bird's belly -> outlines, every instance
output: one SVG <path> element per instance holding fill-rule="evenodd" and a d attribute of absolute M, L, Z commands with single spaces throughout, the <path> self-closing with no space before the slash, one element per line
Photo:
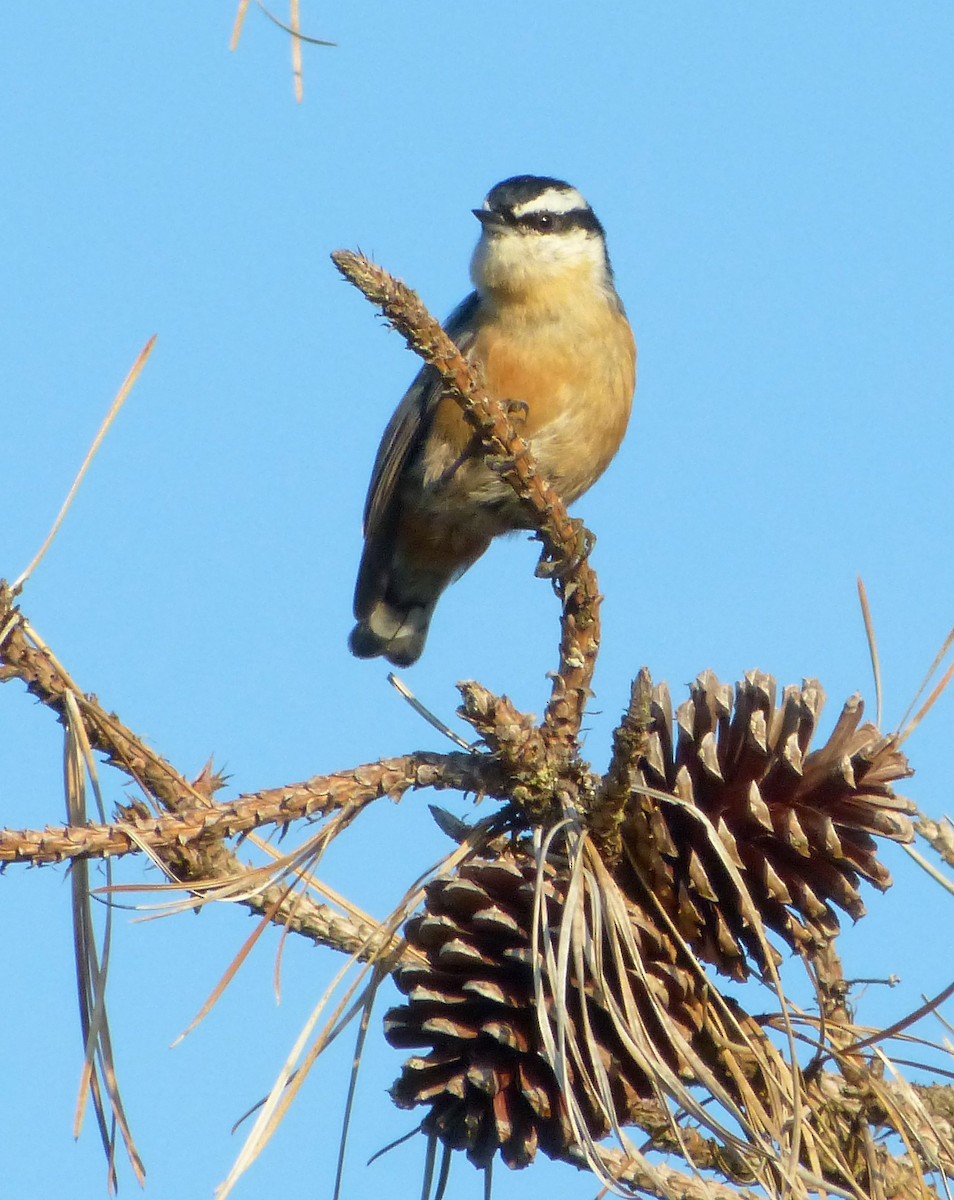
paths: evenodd
<path fill-rule="evenodd" d="M 469 355 L 480 364 L 485 385 L 491 397 L 514 404 L 513 419 L 517 431 L 528 441 L 539 469 L 566 503 L 572 503 L 598 479 L 618 450 L 628 424 L 635 385 L 635 350 L 626 318 L 613 313 L 612 323 L 602 322 L 599 331 L 581 329 L 577 323 L 568 331 L 559 324 L 533 336 L 503 338 L 495 328 L 481 330 Z M 447 397 L 440 402 L 424 451 L 424 484 L 445 512 L 485 507 L 485 521 L 499 531 L 528 523 L 510 486 L 485 464 L 473 432 L 457 402 Z"/>

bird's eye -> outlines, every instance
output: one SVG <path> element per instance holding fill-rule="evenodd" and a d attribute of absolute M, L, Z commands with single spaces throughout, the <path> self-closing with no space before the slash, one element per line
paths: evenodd
<path fill-rule="evenodd" d="M 542 232 L 550 231 L 554 226 L 555 222 L 553 215 L 545 212 L 528 215 L 527 222 L 532 229 Z"/>

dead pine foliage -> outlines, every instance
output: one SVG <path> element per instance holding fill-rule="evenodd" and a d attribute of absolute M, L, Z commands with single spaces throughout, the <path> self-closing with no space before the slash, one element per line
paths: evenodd
<path fill-rule="evenodd" d="M 913 1038 L 913 1022 L 934 1014 L 947 992 L 885 1031 L 856 1025 L 838 949 L 842 917 L 863 918 L 865 890 L 891 886 L 878 842 L 911 843 L 918 833 L 947 865 L 954 861 L 950 823 L 929 820 L 896 790 L 911 773 L 903 743 L 951 678 L 952 667 L 903 729 L 887 734 L 866 718 L 859 696 L 846 700 L 827 738 L 818 732 L 826 694 L 814 679 L 783 688 L 759 670 L 730 686 L 704 670 L 680 700 L 639 670 L 602 773 L 581 759 L 580 735 L 600 643 L 600 590 L 587 554 L 593 541 L 536 470 L 531 450 L 414 293 L 361 255 L 339 251 L 334 263 L 441 376 L 495 467 L 531 513 L 542 550 L 539 574 L 550 581 L 560 608 L 560 648 L 544 716 L 539 722 L 473 681 L 460 684 L 461 714 L 478 740 L 448 753 L 415 753 L 221 801 L 222 779 L 210 767 L 191 781 L 75 682 L 20 606 L 27 575 L 0 590 L 0 683 L 18 682 L 62 723 L 67 744 L 67 824 L 38 830 L 0 830 L 0 864 L 70 864 L 83 1046 L 83 1105 L 91 1102 L 114 1181 L 120 1146 L 141 1178 L 144 1172 L 123 1108 L 107 1019 L 108 927 L 96 929 L 85 867 L 93 859 L 143 855 L 161 869 L 181 909 L 225 901 L 249 907 L 261 918 L 197 1019 L 203 1019 L 270 923 L 342 952 L 343 970 L 319 1002 L 253 1120 L 241 1154 L 219 1193 L 224 1197 L 266 1144 L 327 1044 L 354 1021 L 361 1045 L 381 1034 L 370 1008 L 382 980 L 392 976 L 403 1000 L 384 1015 L 383 1036 L 408 1055 L 390 1094 L 428 1141 L 426 1195 L 442 1196 L 455 1154 L 488 1173 L 495 1162 L 529 1169 L 540 1154 L 585 1168 L 610 1192 L 675 1200 L 729 1200 L 734 1197 L 941 1197 L 954 1173 L 953 1101 L 943 1071 L 932 1084 L 911 1085 L 891 1061 L 892 1046 Z M 412 881 L 388 918 L 377 922 L 320 882 L 321 855 L 377 800 L 435 788 L 485 796 L 491 814 L 471 826 L 436 810 L 453 848 L 430 872 Z M 103 763 L 135 785 L 139 799 L 106 815 L 99 775 Z M 796 971 L 812 983 L 814 1005 L 793 1004 L 785 987 Z M 293 849 L 274 850 L 259 835 L 275 828 L 305 831 Z M 235 853 L 239 838 L 259 846 L 263 864 L 249 868 Z"/>

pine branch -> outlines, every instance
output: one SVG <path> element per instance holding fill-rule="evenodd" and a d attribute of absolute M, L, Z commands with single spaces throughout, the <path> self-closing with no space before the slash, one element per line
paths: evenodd
<path fill-rule="evenodd" d="M 490 463 L 525 505 L 543 548 L 538 574 L 549 575 L 562 606 L 560 658 L 543 724 L 544 736 L 560 759 L 567 760 L 576 754 L 578 736 L 590 689 L 600 641 L 599 607 L 601 600 L 596 577 L 587 559 L 594 537 L 577 521 L 570 517 L 562 500 L 539 472 L 529 446 L 513 426 L 506 403 L 490 398 L 475 372 L 414 291 L 362 255 L 339 250 L 331 255 L 337 269 L 377 307 L 413 350 L 439 373 L 446 393 L 456 400 L 481 442 Z"/>
<path fill-rule="evenodd" d="M 411 755 L 244 796 L 228 804 L 214 803 L 207 781 L 190 782 L 93 696 L 83 694 L 49 648 L 42 644 L 18 608 L 8 586 L 0 581 L 0 683 L 17 679 L 64 723 L 68 693 L 77 701 L 91 747 L 134 781 L 167 814 L 155 816 L 140 806 L 127 809 L 118 822 L 20 831 L 0 830 L 0 863 L 46 864 L 90 857 L 109 857 L 152 850 L 172 879 L 188 884 L 238 880 L 251 872 L 224 844 L 224 840 L 267 825 L 285 825 L 302 817 L 326 816 L 350 805 L 356 812 L 385 794 L 396 799 L 410 789 L 432 787 L 501 794 L 500 776 L 488 758 L 475 755 Z M 380 952 L 384 942 L 377 928 L 320 903 L 301 891 L 284 899 L 282 884 L 251 888 L 241 901 L 247 908 L 318 943 L 366 959 Z"/>
<path fill-rule="evenodd" d="M 407 791 L 430 788 L 498 795 L 501 782 L 499 772 L 488 757 L 461 753 L 442 755 L 423 752 L 385 760 L 299 783 L 249 794 L 230 802 L 158 817 L 132 814 L 114 823 L 51 827 L 41 830 L 0 830 L 0 863 L 24 863 L 36 866 L 83 858 L 108 858 L 150 850 L 157 854 L 183 856 L 196 844 L 211 844 L 269 826 L 285 826 L 303 818 L 324 817 L 345 807 L 356 813 L 374 801 L 386 796 L 397 802 Z"/>
<path fill-rule="evenodd" d="M 104 709 L 94 697 L 83 694 L 49 649 L 42 644 L 14 602 L 11 588 L 0 580 L 0 683 L 18 678 L 35 697 L 54 712 L 62 723 L 65 719 L 66 693 L 73 693 L 81 712 L 91 747 L 104 754 L 109 762 L 134 780 L 167 811 L 175 812 L 210 803 L 190 782 L 150 748 L 115 716 Z"/>

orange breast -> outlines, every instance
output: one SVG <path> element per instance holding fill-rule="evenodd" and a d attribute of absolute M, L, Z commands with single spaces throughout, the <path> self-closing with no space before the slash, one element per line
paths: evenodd
<path fill-rule="evenodd" d="M 571 502 L 595 482 L 617 452 L 628 423 L 635 384 L 636 350 L 631 330 L 625 316 L 601 297 L 598 304 L 564 306 L 564 316 L 542 320 L 517 312 L 504 311 L 480 328 L 470 356 L 481 364 L 487 391 L 497 399 L 524 403 L 528 407 L 525 423 L 518 413 L 515 420 L 521 433 L 529 440 L 540 468 L 565 501 Z M 444 470 L 469 447 L 473 434 L 456 402 L 447 398 L 440 403 L 430 437 L 429 457 L 442 459 Z"/>

